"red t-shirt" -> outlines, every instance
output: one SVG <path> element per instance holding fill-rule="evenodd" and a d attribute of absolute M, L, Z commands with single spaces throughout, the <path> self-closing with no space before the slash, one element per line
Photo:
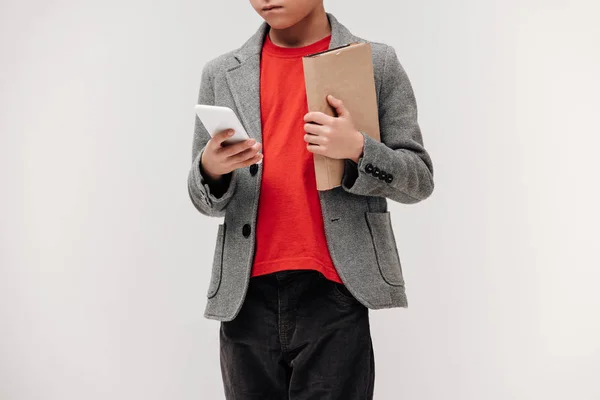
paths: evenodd
<path fill-rule="evenodd" d="M 260 98 L 262 134 L 263 169 L 256 227 L 256 250 L 251 277 L 283 270 L 312 269 L 320 271 L 327 279 L 342 283 L 330 256 L 326 240 L 321 206 L 317 189 L 312 153 L 306 147 L 303 116 L 308 112 L 302 60 L 304 55 L 328 49 L 331 35 L 309 45 L 295 48 L 280 47 L 274 44 L 267 33 L 262 49 L 260 73 Z"/>

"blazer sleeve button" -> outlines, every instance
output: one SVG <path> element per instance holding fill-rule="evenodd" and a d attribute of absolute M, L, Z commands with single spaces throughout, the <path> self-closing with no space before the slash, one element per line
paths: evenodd
<path fill-rule="evenodd" d="M 380 173 L 380 169 L 377 167 L 376 166 L 373 170 L 372 175 L 375 177 L 379 177 Z"/>
<path fill-rule="evenodd" d="M 381 171 L 379 177 L 380 180 L 384 180 L 385 181 L 387 177 L 387 172 L 385 171 Z"/>
<path fill-rule="evenodd" d="M 385 180 L 387 183 L 391 183 L 393 180 L 393 175 L 388 173 Z"/>
<path fill-rule="evenodd" d="M 250 225 L 249 224 L 245 224 L 242 229 L 242 233 L 244 237 L 248 237 L 250 235 L 251 229 Z"/>
<path fill-rule="evenodd" d="M 257 164 L 253 164 L 251 165 L 249 170 L 251 175 L 254 176 L 255 176 L 258 170 L 258 166 Z"/>
<path fill-rule="evenodd" d="M 371 163 L 367 163 L 365 167 L 365 171 L 368 173 L 371 173 L 373 170 L 373 165 Z"/>

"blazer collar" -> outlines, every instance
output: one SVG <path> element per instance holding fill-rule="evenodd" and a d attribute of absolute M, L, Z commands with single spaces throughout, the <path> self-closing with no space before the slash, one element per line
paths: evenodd
<path fill-rule="evenodd" d="M 265 36 L 268 30 L 268 24 L 264 21 L 255 33 L 239 48 L 232 53 L 240 63 L 226 70 L 226 80 L 233 97 L 236 109 L 241 122 L 250 137 L 255 138 L 258 142 L 262 142 L 262 128 L 260 104 L 260 57 Z M 331 27 L 331 37 L 329 49 L 356 41 L 362 42 L 364 40 L 354 35 L 330 13 L 326 13 Z"/>
<path fill-rule="evenodd" d="M 234 56 L 242 63 L 250 57 L 255 55 L 259 55 L 261 52 L 265 37 L 269 27 L 266 21 L 263 21 L 257 31 L 238 49 L 234 52 Z M 361 41 L 361 39 L 353 35 L 344 25 L 339 22 L 333 14 L 326 12 L 331 28 L 331 38 L 329 46 L 329 49 L 337 47 L 355 41 Z"/>

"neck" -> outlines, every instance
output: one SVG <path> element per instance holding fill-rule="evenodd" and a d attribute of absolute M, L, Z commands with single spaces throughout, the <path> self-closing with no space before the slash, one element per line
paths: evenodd
<path fill-rule="evenodd" d="M 293 25 L 283 29 L 275 29 L 269 26 L 269 39 L 275 44 L 282 47 L 300 47 L 308 45 L 317 41 L 331 34 L 331 28 L 327 16 L 322 6 L 312 11 L 305 17 Z"/>

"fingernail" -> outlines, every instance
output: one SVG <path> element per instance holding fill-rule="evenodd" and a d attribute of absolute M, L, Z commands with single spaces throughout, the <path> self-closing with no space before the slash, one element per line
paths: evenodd
<path fill-rule="evenodd" d="M 229 130 L 228 135 L 228 136 L 232 136 L 234 133 L 234 131 L 233 130 Z"/>

